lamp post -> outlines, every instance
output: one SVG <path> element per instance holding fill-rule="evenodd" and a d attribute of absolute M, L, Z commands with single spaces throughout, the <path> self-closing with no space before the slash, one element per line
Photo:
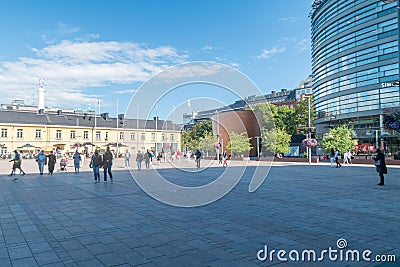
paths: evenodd
<path fill-rule="evenodd" d="M 259 150 L 260 146 L 260 141 L 259 143 L 260 136 L 255 136 L 255 137 L 257 140 L 257 158 L 260 158 L 260 148 Z"/>
<path fill-rule="evenodd" d="M 311 95 L 309 95 L 303 94 L 302 96 L 303 100 L 305 98 L 307 98 L 308 108 L 308 131 L 307 138 L 311 138 L 311 105 L 310 101 Z M 312 158 L 311 150 L 311 146 L 307 147 L 307 151 L 308 163 L 311 164 L 311 156 Z"/>

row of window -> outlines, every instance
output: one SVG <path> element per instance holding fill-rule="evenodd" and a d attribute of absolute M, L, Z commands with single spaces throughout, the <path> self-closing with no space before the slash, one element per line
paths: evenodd
<path fill-rule="evenodd" d="M 313 41 L 313 50 L 316 50 L 321 45 L 327 41 L 331 41 L 334 36 L 338 34 L 351 28 L 366 22 L 376 19 L 381 16 L 381 12 L 378 11 L 383 7 L 377 8 L 376 2 L 370 5 L 351 13 L 344 17 L 333 22 L 328 23 L 322 26 L 326 26 L 323 30 L 316 34 L 312 31 Z M 381 25 L 381 29 L 385 27 L 385 25 Z M 390 8 L 388 5 L 383 8 Z M 337 14 L 335 18 L 339 17 Z M 393 12 L 397 12 L 394 9 Z M 344 11 L 340 11 L 341 14 Z M 327 47 L 327 44 L 323 45 Z M 387 12 L 384 13 L 387 15 Z M 346 34 L 347 36 L 350 34 Z"/>
<path fill-rule="evenodd" d="M 398 80 L 398 72 L 399 74 L 398 64 L 392 64 L 369 69 L 355 73 L 350 74 L 339 77 L 325 82 L 319 85 L 314 88 L 314 95 L 316 98 L 325 96 L 336 92 L 343 91 L 363 86 L 369 85 L 376 84 L 380 87 L 380 83 L 387 82 L 394 80 Z"/>
<path fill-rule="evenodd" d="M 317 19 L 313 20 L 313 28 L 312 29 L 314 33 L 317 30 L 329 20 L 333 17 L 337 16 L 338 15 L 338 11 L 343 12 L 346 10 L 351 8 L 359 4 L 364 2 L 364 0 L 349 1 L 347 0 L 339 0 L 334 2 L 333 3 L 333 4 L 322 12 L 319 13 L 319 16 L 316 16 L 316 18 Z"/>
<path fill-rule="evenodd" d="M 42 137 L 42 130 L 36 128 L 35 133 L 35 138 L 37 139 L 41 139 Z M 8 136 L 8 129 L 6 128 L 2 128 L 1 131 L 1 137 L 3 138 L 7 138 Z M 23 138 L 23 129 L 17 129 L 16 137 L 19 138 Z M 77 138 L 76 131 L 71 129 L 70 134 L 70 139 L 75 139 Z M 62 139 L 62 130 L 56 130 L 56 139 Z M 95 136 L 95 137 L 97 141 L 101 140 L 101 131 L 96 131 Z M 83 134 L 83 139 L 88 140 L 89 138 L 89 131 L 84 131 Z M 125 132 L 119 132 L 119 140 L 125 140 Z M 130 140 L 132 141 L 136 141 L 136 134 L 134 133 L 130 133 Z M 140 140 L 145 142 L 146 138 L 146 133 L 141 133 L 141 137 Z M 151 132 L 151 136 L 150 141 L 155 141 L 156 139 L 156 134 Z M 170 134 L 169 139 L 172 143 L 175 139 L 175 135 L 174 134 Z M 161 135 L 161 139 L 162 141 L 166 141 L 166 136 L 163 132 Z M 108 140 L 109 136 L 109 132 L 104 132 L 105 140 Z"/>
<path fill-rule="evenodd" d="M 362 50 L 347 54 L 340 57 L 334 58 L 330 61 L 325 63 L 317 68 L 314 67 L 317 65 L 313 65 L 314 73 L 314 80 L 323 78 L 322 75 L 326 74 L 326 72 L 336 69 L 345 65 L 347 69 L 354 67 L 356 67 L 355 63 L 364 61 L 374 57 L 380 60 L 390 59 L 390 56 L 387 55 L 397 55 L 398 49 L 397 41 L 393 41 L 366 48 Z M 362 65 L 366 63 L 357 63 Z"/>
<path fill-rule="evenodd" d="M 320 13 L 313 22 L 312 28 L 311 30 L 313 35 L 322 27 L 329 29 L 336 27 L 341 24 L 344 26 L 343 23 L 348 21 L 349 24 L 357 23 L 358 24 L 368 21 L 368 17 L 370 16 L 373 18 L 380 17 L 386 15 L 391 12 L 395 12 L 396 3 L 386 4 L 379 2 L 381 1 L 376 2 L 371 5 L 365 7 L 354 12 L 349 13 L 349 15 L 342 17 L 339 21 L 335 22 L 329 22 L 333 18 L 337 18 L 347 10 L 365 2 L 365 0 L 350 1 L 348 0 L 331 1 L 334 3 L 330 7 L 321 12 Z M 372 9 L 375 13 L 370 13 Z M 331 27 L 326 27 L 326 25 L 331 25 Z M 363 13 L 369 13 L 370 15 L 367 14 L 363 15 Z"/>
<path fill-rule="evenodd" d="M 349 49 L 371 42 L 376 40 L 385 38 L 397 34 L 397 19 L 392 19 L 360 30 L 347 35 L 331 43 L 326 45 L 317 52 L 314 48 L 313 53 L 312 67 L 316 66 L 323 61 L 332 57 L 337 54 Z M 376 51 L 382 50 L 381 54 L 383 54 L 383 50 L 386 47 L 382 47 Z M 313 38 L 313 44 L 315 41 Z"/>
<path fill-rule="evenodd" d="M 338 97 L 333 99 L 329 99 L 315 104 L 316 112 L 322 112 L 327 113 L 331 115 L 336 115 L 354 112 L 364 111 L 382 108 L 398 107 L 400 104 L 400 93 L 397 87 L 386 87 L 388 88 L 377 89 L 364 92 L 356 93 Z"/>

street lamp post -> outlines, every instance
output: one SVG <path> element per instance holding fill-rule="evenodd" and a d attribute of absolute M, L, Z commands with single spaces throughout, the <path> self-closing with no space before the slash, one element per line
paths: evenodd
<path fill-rule="evenodd" d="M 255 138 L 257 139 L 257 158 L 260 158 L 260 148 L 259 150 L 260 146 L 260 143 L 259 142 L 260 136 L 256 136 Z"/>
<path fill-rule="evenodd" d="M 307 138 L 311 138 L 311 103 L 310 101 L 311 95 L 307 95 L 303 94 L 302 96 L 303 100 L 305 98 L 307 98 L 308 108 L 308 131 Z M 312 155 L 311 146 L 309 146 L 308 145 L 307 150 L 308 163 L 311 164 L 311 159 Z"/>
<path fill-rule="evenodd" d="M 307 97 L 308 101 L 308 138 L 311 138 L 311 117 L 310 100 L 310 96 Z M 308 153 L 308 158 L 309 164 L 311 164 L 311 160 L 312 154 L 311 147 L 312 146 L 308 147 L 309 152 Z"/>

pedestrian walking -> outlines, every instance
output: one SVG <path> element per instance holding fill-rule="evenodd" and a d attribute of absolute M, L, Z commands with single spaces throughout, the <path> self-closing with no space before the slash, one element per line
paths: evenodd
<path fill-rule="evenodd" d="M 197 149 L 195 153 L 196 165 L 196 166 L 198 170 L 200 168 L 200 164 L 201 156 L 202 155 L 200 151 L 198 150 Z"/>
<path fill-rule="evenodd" d="M 352 150 L 348 150 L 347 154 L 348 152 L 348 162 L 351 166 L 352 164 L 352 160 L 354 157 L 353 153 L 350 151 Z"/>
<path fill-rule="evenodd" d="M 100 182 L 100 175 L 99 171 L 102 166 L 103 160 L 101 155 L 100 155 L 98 150 L 96 149 L 94 153 L 91 158 L 91 160 L 89 166 L 91 168 L 93 168 L 94 180 L 95 182 L 93 183 L 97 183 Z"/>
<path fill-rule="evenodd" d="M 103 159 L 104 177 L 104 182 L 107 182 L 107 172 L 109 175 L 111 180 L 113 180 L 113 176 L 111 170 L 113 159 L 113 155 L 111 151 L 109 146 L 108 145 L 105 154 L 104 152 Z"/>
<path fill-rule="evenodd" d="M 182 156 L 182 153 L 179 149 L 176 154 L 176 156 L 178 160 L 179 163 Z"/>
<path fill-rule="evenodd" d="M 54 155 L 52 151 L 51 150 L 48 156 L 48 175 L 53 175 L 54 169 L 56 162 L 56 158 L 55 153 Z"/>
<path fill-rule="evenodd" d="M 343 155 L 343 165 L 348 164 L 349 164 L 348 159 L 348 153 L 346 150 L 345 153 Z"/>
<path fill-rule="evenodd" d="M 137 167 L 139 171 L 141 170 L 141 166 L 143 159 L 144 156 L 143 155 L 141 152 L 142 151 L 138 151 L 136 158 Z"/>
<path fill-rule="evenodd" d="M 380 151 L 382 150 L 378 149 L 376 151 L 377 153 L 375 157 L 373 157 L 374 163 L 374 164 L 376 167 L 376 171 L 379 173 L 380 181 L 377 185 L 382 186 L 384 186 L 384 174 L 386 174 L 388 173 L 387 168 L 385 162 L 385 155 Z"/>
<path fill-rule="evenodd" d="M 330 160 L 331 168 L 334 167 L 335 161 L 335 152 L 333 148 L 332 147 L 329 155 Z"/>
<path fill-rule="evenodd" d="M 10 176 L 15 175 L 16 168 L 20 170 L 20 174 L 25 175 L 26 173 L 22 170 L 21 165 L 21 156 L 16 149 L 14 152 L 14 158 L 9 162 L 13 162 L 12 168 L 12 172 L 11 172 Z M 14 180 L 16 180 L 15 178 Z"/>
<path fill-rule="evenodd" d="M 21 168 L 22 168 L 23 153 L 23 152 L 21 149 L 18 154 L 19 156 L 20 168 L 21 166 L 20 171 L 20 175 L 24 173 Z"/>
<path fill-rule="evenodd" d="M 126 149 L 125 156 L 125 166 L 126 168 L 130 168 L 130 152 L 127 150 Z"/>
<path fill-rule="evenodd" d="M 79 152 L 77 151 L 79 150 L 76 150 L 73 156 L 74 165 L 75 171 L 75 173 L 79 173 L 80 166 L 81 160 L 81 156 Z"/>
<path fill-rule="evenodd" d="M 340 168 L 342 166 L 339 161 L 340 157 L 340 151 L 339 153 L 338 149 L 336 149 L 335 156 L 336 168 Z"/>
<path fill-rule="evenodd" d="M 46 155 L 45 155 L 43 150 L 42 149 L 36 157 L 36 162 L 38 163 L 38 167 L 39 169 L 40 175 L 43 175 L 44 167 L 47 163 L 46 162 Z"/>
<path fill-rule="evenodd" d="M 145 164 L 146 169 L 149 169 L 150 163 L 152 156 L 150 151 L 148 149 L 144 156 Z"/>

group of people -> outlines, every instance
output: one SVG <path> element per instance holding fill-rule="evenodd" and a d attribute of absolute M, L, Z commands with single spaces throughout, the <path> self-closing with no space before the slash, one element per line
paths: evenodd
<path fill-rule="evenodd" d="M 48 168 L 48 175 L 53 175 L 55 167 L 57 160 L 57 156 L 51 150 L 47 156 L 43 150 L 42 150 L 36 155 L 35 159 L 38 165 L 40 175 L 43 175 L 44 171 L 44 168 L 47 164 Z M 73 156 L 74 165 L 75 171 L 75 173 L 79 173 L 80 166 L 82 159 L 81 154 L 77 151 L 76 151 Z M 65 171 L 67 166 L 68 160 L 66 156 L 63 156 L 60 161 L 60 170 Z"/>
<path fill-rule="evenodd" d="M 94 179 L 94 183 L 96 183 L 100 182 L 100 168 L 104 168 L 104 182 L 107 182 L 107 173 L 111 180 L 112 181 L 113 180 L 112 167 L 114 156 L 110 149 L 110 147 L 107 147 L 105 153 L 101 156 L 97 148 L 91 158 L 90 162 L 89 167 L 93 169 Z"/>
<path fill-rule="evenodd" d="M 140 171 L 142 167 L 142 161 L 145 161 L 145 165 L 146 169 L 149 169 L 150 165 L 150 161 L 151 163 L 153 156 L 154 158 L 154 153 L 148 150 L 147 151 L 143 153 L 140 151 L 139 150 L 136 156 L 136 159 L 137 169 Z"/>
<path fill-rule="evenodd" d="M 376 185 L 382 186 L 385 184 L 384 181 L 384 174 L 388 174 L 387 167 L 385 161 L 385 156 L 383 152 L 379 149 L 377 149 L 376 152 L 376 156 L 372 158 L 374 160 L 374 164 L 378 173 L 380 178 L 380 182 Z M 330 159 L 331 167 L 334 167 L 334 164 L 336 164 L 336 168 L 340 168 L 342 165 L 340 162 L 341 155 L 338 149 L 334 150 L 333 147 L 330 152 Z M 344 153 L 343 158 L 343 164 L 352 164 L 352 160 L 354 157 L 351 151 L 349 150 Z"/>
<path fill-rule="evenodd" d="M 331 166 L 332 168 L 336 163 L 336 168 L 340 168 L 342 165 L 340 162 L 341 157 L 342 158 L 341 154 L 338 149 L 335 150 L 332 148 L 329 155 Z M 345 164 L 352 164 L 352 160 L 354 157 L 353 153 L 349 150 L 343 154 L 343 159 L 342 163 Z"/>

